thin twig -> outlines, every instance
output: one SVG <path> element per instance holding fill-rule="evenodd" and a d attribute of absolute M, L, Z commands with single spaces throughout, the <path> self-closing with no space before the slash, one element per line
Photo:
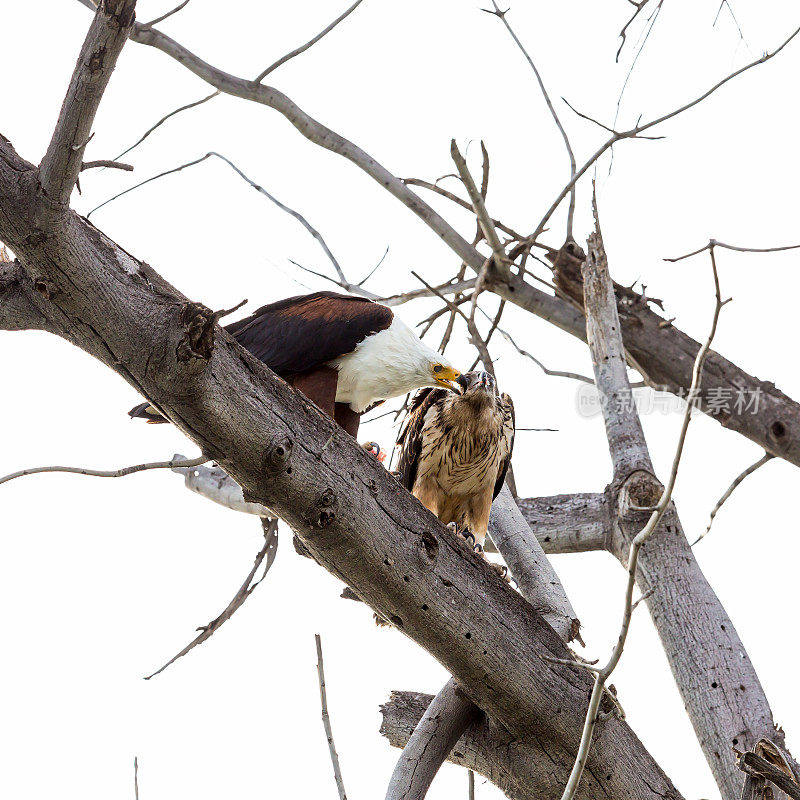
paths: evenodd
<path fill-rule="evenodd" d="M 483 233 L 492 250 L 497 269 L 502 273 L 507 271 L 506 264 L 506 254 L 497 234 L 491 218 L 488 214 L 485 204 L 468 168 L 466 162 L 457 145 L 455 139 L 451 139 L 451 156 L 457 168 L 462 181 L 472 202 L 472 208 L 477 217 Z"/>
<path fill-rule="evenodd" d="M 203 455 L 190 460 L 173 460 L 139 464 L 109 471 L 78 467 L 62 466 L 45 466 L 25 469 L 0 477 L 0 485 L 20 477 L 44 473 L 70 473 L 93 477 L 112 478 L 121 477 L 143 471 L 157 469 L 171 469 L 175 467 L 192 467 L 202 465 L 211 459 Z"/>
<path fill-rule="evenodd" d="M 321 705 L 321 716 L 327 740 L 337 788 L 340 800 L 347 800 L 346 793 L 342 777 L 339 760 L 334 741 L 328 709 L 321 638 L 319 634 L 315 634 L 315 639 L 317 655 L 317 666 Z"/>
<path fill-rule="evenodd" d="M 577 182 L 605 152 L 621 139 L 635 138 L 645 131 L 679 115 L 702 102 L 726 84 L 747 71 L 772 59 L 793 41 L 800 33 L 800 26 L 774 50 L 730 73 L 696 98 L 673 110 L 644 124 L 637 123 L 633 128 L 620 132 L 616 132 L 580 167 L 572 178 L 563 188 L 541 220 L 530 238 L 536 240 L 543 231 L 548 222 L 566 196 Z"/>
<path fill-rule="evenodd" d="M 745 479 L 769 461 L 775 457 L 771 453 L 766 453 L 759 460 L 745 469 L 742 473 L 737 476 L 715 505 L 710 514 L 709 522 L 706 529 L 691 545 L 693 547 L 709 533 L 718 512 L 734 491 Z"/>
<path fill-rule="evenodd" d="M 474 771 L 470 769 L 468 772 L 468 800 L 475 800 L 475 776 Z"/>
<path fill-rule="evenodd" d="M 283 56 L 264 70 L 254 79 L 253 83 L 260 84 L 266 76 L 279 67 L 296 56 L 304 52 L 317 42 L 333 29 L 353 11 L 364 0 L 358 0 L 332 23 L 308 42 L 300 47 Z M 132 145 L 120 154 L 119 158 L 137 147 L 165 122 L 172 117 L 182 112 L 199 106 L 211 100 L 221 94 L 220 89 L 201 99 L 184 105 L 172 111 L 163 117 L 152 126 Z M 182 5 L 160 19 L 147 23 L 144 27 L 149 28 L 186 5 L 187 0 Z"/>
<path fill-rule="evenodd" d="M 143 27 L 148 28 L 158 24 L 163 21 L 182 10 L 191 0 L 184 0 L 180 4 L 164 14 L 154 19 L 149 22 L 143 23 Z"/>
<path fill-rule="evenodd" d="M 297 220 L 317 242 L 335 269 L 338 279 L 334 279 L 292 262 L 306 271 L 327 279 L 351 292 L 375 300 L 376 295 L 347 280 L 338 261 L 317 229 L 313 227 L 303 215 L 283 203 L 249 177 L 227 157 L 215 151 L 210 151 L 203 156 L 158 174 L 136 184 L 106 200 L 94 208 L 87 214 L 87 218 L 101 208 L 132 191 L 156 180 L 178 172 L 201 163 L 212 157 L 218 158 L 225 163 L 247 183 L 253 188 L 268 199 L 282 210 Z"/>
<path fill-rule="evenodd" d="M 197 646 L 212 636 L 243 604 L 256 588 L 264 579 L 275 559 L 278 545 L 278 519 L 262 519 L 262 525 L 264 532 L 264 545 L 256 556 L 251 570 L 236 594 L 220 615 L 207 624 L 197 629 L 200 633 L 191 642 L 156 671 L 146 677 L 145 680 L 149 680 L 162 672 Z M 260 578 L 254 581 L 255 574 L 266 558 L 264 569 Z"/>
<path fill-rule="evenodd" d="M 510 334 L 502 328 L 498 327 L 497 330 L 515 349 L 518 353 L 534 362 L 545 374 L 549 376 L 566 378 L 576 380 L 591 385 L 595 385 L 595 381 L 589 377 L 576 373 L 558 370 L 551 370 L 547 367 L 533 355 L 519 346 Z M 488 315 L 481 309 L 482 313 L 488 318 Z"/>
<path fill-rule="evenodd" d="M 494 15 L 500 19 L 515 43 L 527 61 L 534 74 L 546 104 L 565 145 L 570 163 L 570 178 L 576 174 L 576 161 L 569 138 L 553 105 L 540 74 L 533 60 L 507 20 L 507 13 L 501 13 L 495 0 L 492 0 Z M 573 184 L 570 194 L 570 203 L 567 218 L 566 239 L 570 241 L 573 237 L 573 224 L 576 195 L 576 188 Z"/>
<path fill-rule="evenodd" d="M 433 183 L 419 179 L 409 178 L 403 179 L 403 181 L 406 185 L 415 186 L 427 189 L 448 199 L 465 209 L 472 211 L 473 207 L 469 202 L 449 191 Z M 494 226 L 516 240 L 522 240 L 524 236 L 495 218 L 490 221 Z"/>
<path fill-rule="evenodd" d="M 134 800 L 139 800 L 138 770 L 138 756 L 136 756 L 134 760 L 134 791 L 135 795 Z"/>
<path fill-rule="evenodd" d="M 307 50 L 331 31 L 345 19 L 360 5 L 363 0 L 357 0 L 351 6 L 319 33 L 307 42 L 289 53 L 283 56 L 261 72 L 253 81 L 256 84 L 260 84 L 266 76 L 288 61 Z"/>
<path fill-rule="evenodd" d="M 132 172 L 134 169 L 133 165 L 113 160 L 103 159 L 105 160 L 98 160 L 83 162 L 80 169 L 81 172 L 89 169 L 98 168 L 109 168 Z"/>
<path fill-rule="evenodd" d="M 455 311 L 458 315 L 462 317 L 466 323 L 470 334 L 471 341 L 478 351 L 483 362 L 485 370 L 494 376 L 494 369 L 493 362 L 483 339 L 481 336 L 473 319 L 465 315 L 457 305 L 447 298 L 439 291 L 428 283 L 416 272 L 412 270 L 411 274 L 421 282 L 431 292 L 439 297 L 448 307 L 451 311 Z"/>
<path fill-rule="evenodd" d="M 453 282 L 451 281 L 429 289 L 419 289 L 410 291 L 403 293 L 377 298 L 377 300 L 383 304 L 391 307 L 403 304 L 412 300 L 435 295 L 457 294 L 474 288 L 477 279 L 473 278 L 466 280 Z"/>
<path fill-rule="evenodd" d="M 182 112 L 203 104 L 222 93 L 218 90 L 198 100 L 184 105 L 168 113 L 160 119 L 153 125 L 133 144 L 119 154 L 115 160 L 121 158 L 126 155 L 146 140 L 150 135 L 170 118 Z"/>
<path fill-rule="evenodd" d="M 665 261 L 673 263 L 692 257 L 713 248 L 720 248 L 738 252 L 755 253 L 769 253 L 800 249 L 800 244 L 763 248 L 759 248 L 743 247 L 724 243 L 712 238 L 706 245 L 692 252 L 676 257 L 662 259 Z"/>
<path fill-rule="evenodd" d="M 628 561 L 628 579 L 626 588 L 623 618 L 618 639 L 608 662 L 597 674 L 592 692 L 576 759 L 561 800 L 571 800 L 575 797 L 581 777 L 588 759 L 592 736 L 607 681 L 621 659 L 629 630 L 633 611 L 633 594 L 640 551 L 644 544 L 656 530 L 671 501 L 694 404 L 699 391 L 704 363 L 714 338 L 721 310 L 727 301 L 721 299 L 719 279 L 713 246 L 710 251 L 715 293 L 715 306 L 710 333 L 695 359 L 691 385 L 668 481 L 660 500 L 643 529 L 634 538 L 630 547 Z"/>

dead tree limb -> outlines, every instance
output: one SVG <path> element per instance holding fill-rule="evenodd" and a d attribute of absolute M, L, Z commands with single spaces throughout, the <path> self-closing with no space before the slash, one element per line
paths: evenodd
<path fill-rule="evenodd" d="M 456 743 L 468 728 L 480 715 L 480 711 L 459 688 L 457 683 L 452 677 L 429 705 L 406 743 L 390 780 L 385 800 L 423 800 L 442 763 L 446 760 Z"/>
<path fill-rule="evenodd" d="M 270 569 L 277 554 L 278 540 L 278 519 L 263 519 L 262 524 L 264 532 L 264 544 L 256 556 L 252 568 L 239 589 L 222 613 L 208 623 L 197 629 L 200 633 L 186 646 L 156 671 L 146 677 L 145 680 L 149 680 L 162 672 L 193 649 L 208 639 L 226 622 L 231 618 L 263 580 Z M 257 572 L 264 562 L 264 570 L 259 580 L 254 580 Z"/>
<path fill-rule="evenodd" d="M 606 684 L 621 659 L 627 638 L 635 605 L 633 599 L 639 557 L 645 544 L 657 531 L 671 500 L 691 418 L 693 399 L 700 387 L 704 362 L 716 333 L 720 313 L 725 301 L 721 299 L 718 274 L 713 249 L 711 255 L 716 301 L 710 333 L 695 361 L 689 395 L 668 481 L 663 490 L 641 502 L 640 497 L 630 494 L 630 484 L 641 480 L 638 476 L 647 465 L 648 453 L 638 413 L 633 405 L 627 402 L 631 393 L 617 311 L 617 306 L 600 228 L 595 198 L 594 203 L 595 231 L 588 239 L 589 252 L 583 267 L 585 305 L 587 316 L 587 337 L 592 355 L 596 384 L 604 400 L 602 408 L 614 471 L 614 480 L 621 485 L 620 500 L 626 500 L 638 510 L 650 512 L 649 518 L 632 539 L 627 560 L 628 574 L 623 615 L 618 639 L 606 664 L 593 670 L 595 681 L 587 712 L 579 751 L 561 800 L 574 800 L 588 759 L 594 730 L 599 720 L 600 704 L 606 691 Z M 622 397 L 627 401 L 623 406 L 616 405 Z"/>
<path fill-rule="evenodd" d="M 289 523 L 316 560 L 349 585 L 375 609 L 441 661 L 477 705 L 522 740 L 530 736 L 551 739 L 568 753 L 576 751 L 590 682 L 570 668 L 546 663 L 541 656 L 569 657 L 567 649 L 545 621 L 482 560 L 459 541 L 328 418 L 235 343 L 220 327 L 210 327 L 214 316 L 200 304 L 191 303 L 148 266 L 131 256 L 75 213 L 65 210 L 48 230 L 38 227 L 40 199 L 36 169 L 17 155 L 6 139 L 0 139 L 0 236 L 18 256 L 27 277 L 21 280 L 16 264 L 0 264 L 0 327 L 21 328 L 26 309 L 33 309 L 29 325 L 49 329 L 98 358 L 151 401 L 243 487 L 245 500 L 268 506 Z M 589 766 L 598 775 L 610 775 L 597 795 L 625 800 L 680 796 L 624 721 L 607 720 Z M 210 326 L 201 346 L 188 332 L 204 325 Z"/>
<path fill-rule="evenodd" d="M 545 797 L 559 797 L 572 763 L 567 752 L 549 739 L 533 738 L 524 741 L 516 739 L 506 730 L 484 715 L 468 727 L 447 756 L 448 761 L 481 774 L 498 787 L 511 800 L 540 800 Z M 381 708 L 382 720 L 380 731 L 394 747 L 403 748 L 434 698 L 430 695 L 396 690 Z M 587 775 L 578 795 L 579 800 L 594 800 L 610 796 L 604 788 L 608 774 L 596 773 Z"/>
<path fill-rule="evenodd" d="M 348 159 L 368 174 L 421 219 L 473 270 L 479 273 L 486 259 L 423 200 L 365 151 L 311 117 L 276 89 L 225 73 L 204 61 L 179 43 L 155 29 L 135 24 L 130 39 L 157 48 L 222 92 L 271 107 L 281 113 L 310 141 Z M 721 356 L 712 353 L 706 366 L 706 385 L 709 389 L 718 386 L 730 391 L 757 392 L 763 403 L 759 414 L 733 410 L 729 415 L 710 414 L 721 424 L 742 434 L 776 456 L 800 467 L 800 405 L 768 383 L 752 377 Z M 644 371 L 649 385 L 661 387 L 676 394 L 685 393 L 690 384 L 691 368 L 700 345 L 653 312 L 643 302 L 629 306 L 620 302 L 620 316 L 627 351 Z M 585 341 L 585 321 L 581 312 L 560 298 L 549 295 L 515 276 L 506 281 L 494 281 L 486 288 Z M 613 143 L 622 138 L 633 138 L 646 130 L 695 106 L 736 77 L 778 55 L 799 33 L 800 29 L 791 34 L 780 46 L 727 76 L 697 98 L 670 112 L 621 134 L 605 145 L 586 162 L 562 191 L 538 228 L 547 221 L 574 184 Z M 701 402 L 700 408 L 709 414 L 709 406 Z"/>
<path fill-rule="evenodd" d="M 782 735 L 776 730 L 767 698 L 731 621 L 701 571 L 683 532 L 674 504 L 668 507 L 656 534 L 640 552 L 635 580 L 643 593 L 695 732 L 725 800 L 739 800 L 741 784 L 728 755 L 733 747 L 752 747 L 760 738 L 779 738 L 779 747 L 785 747 Z M 611 551 L 627 566 L 631 544 L 642 529 L 652 509 L 662 496 L 663 488 L 655 476 L 638 417 L 632 404 L 618 324 L 600 330 L 595 323 L 593 353 L 597 384 L 607 401 L 604 413 L 615 477 L 607 492 L 609 508 L 614 509 L 616 534 L 610 540 Z M 587 287 L 587 303 L 598 304 L 601 293 L 616 290 L 605 272 L 592 278 L 602 278 L 599 286 Z M 622 318 L 622 299 L 615 293 L 616 302 Z M 599 311 L 593 306 L 591 317 L 597 320 Z M 703 379 L 708 376 L 709 357 Z"/>
<path fill-rule="evenodd" d="M 340 800 L 347 800 L 338 754 L 335 746 L 327 701 L 327 692 L 324 671 L 324 664 L 320 634 L 315 634 L 315 641 L 317 657 L 317 668 L 321 707 L 321 716 L 329 749 L 336 785 Z"/>
<path fill-rule="evenodd" d="M 67 205 L 81 169 L 84 150 L 91 137 L 91 128 L 101 99 L 119 55 L 134 24 L 134 12 L 136 0 L 104 0 L 98 8 L 80 54 L 50 142 L 38 169 L 42 192 L 55 207 L 63 207 Z"/>

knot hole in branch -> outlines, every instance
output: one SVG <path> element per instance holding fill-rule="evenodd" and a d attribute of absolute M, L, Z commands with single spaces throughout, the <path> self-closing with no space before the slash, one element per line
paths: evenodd
<path fill-rule="evenodd" d="M 439 546 L 438 540 L 436 538 L 430 531 L 423 531 L 421 538 L 421 549 L 431 561 L 435 560 L 438 554 Z"/>
<path fill-rule="evenodd" d="M 784 445 L 787 444 L 788 430 L 785 424 L 780 420 L 774 420 L 769 427 L 769 438 L 774 442 L 780 445 Z"/>
<path fill-rule="evenodd" d="M 629 475 L 622 485 L 619 492 L 618 506 L 621 515 L 650 513 L 659 502 L 664 490 L 663 486 L 653 474 L 642 470 L 638 470 Z"/>
<path fill-rule="evenodd" d="M 179 322 L 184 334 L 178 344 L 176 353 L 178 361 L 184 363 L 197 359 L 204 361 L 210 359 L 214 345 L 214 328 L 216 321 L 216 315 L 208 308 L 201 303 L 188 302 L 183 305 L 180 311 Z"/>
<path fill-rule="evenodd" d="M 266 473 L 274 475 L 284 471 L 288 471 L 293 449 L 293 441 L 287 436 L 283 436 L 274 441 L 267 449 L 264 460 L 264 468 Z"/>

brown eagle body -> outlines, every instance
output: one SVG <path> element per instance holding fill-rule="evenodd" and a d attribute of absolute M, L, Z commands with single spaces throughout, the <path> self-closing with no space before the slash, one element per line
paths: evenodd
<path fill-rule="evenodd" d="M 244 347 L 333 418 L 355 437 L 362 412 L 370 406 L 426 385 L 452 387 L 460 373 L 419 339 L 388 307 L 364 298 L 325 291 L 288 298 L 262 307 L 248 317 L 226 326 L 226 330 Z M 151 422 L 167 422 L 152 403 L 144 403 L 128 412 L 131 416 L 144 418 Z"/>
<path fill-rule="evenodd" d="M 478 545 L 482 545 L 487 533 L 491 504 L 503 485 L 512 454 L 514 435 L 514 411 L 511 396 L 498 394 L 493 377 L 486 372 L 471 372 L 458 379 L 464 390 L 460 395 L 437 389 L 421 390 L 414 399 L 408 420 L 398 439 L 401 451 L 398 469 L 404 486 L 445 524 L 453 523 L 461 533 L 471 533 Z"/>

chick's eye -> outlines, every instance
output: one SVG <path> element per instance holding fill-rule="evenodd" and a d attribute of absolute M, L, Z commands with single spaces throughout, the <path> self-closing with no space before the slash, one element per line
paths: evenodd
<path fill-rule="evenodd" d="M 433 371 L 434 373 L 438 373 L 442 371 L 443 367 L 441 367 L 443 366 L 438 364 L 433 367 Z"/>

